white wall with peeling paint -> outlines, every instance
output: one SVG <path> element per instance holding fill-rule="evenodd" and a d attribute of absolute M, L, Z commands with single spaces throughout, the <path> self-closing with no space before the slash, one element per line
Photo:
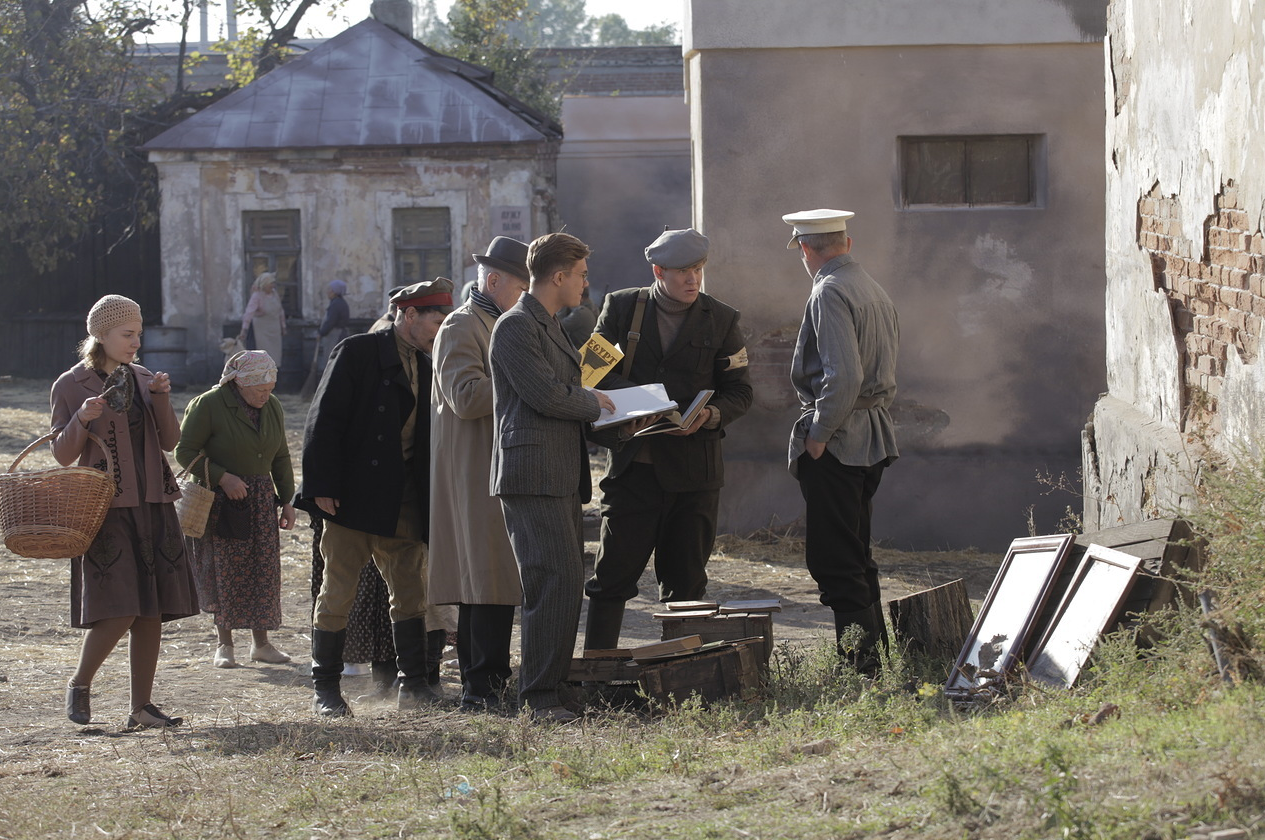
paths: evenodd
<path fill-rule="evenodd" d="M 1112 0 L 1108 12 L 1106 105 L 1108 114 L 1106 171 L 1107 353 L 1109 395 L 1098 403 L 1084 453 L 1089 525 L 1139 521 L 1156 512 L 1140 502 L 1144 487 L 1160 485 L 1164 497 L 1177 506 L 1193 504 L 1191 442 L 1181 432 L 1181 372 L 1183 360 L 1166 297 L 1157 290 L 1149 257 L 1138 241 L 1140 200 L 1152 193 L 1179 198 L 1181 234 L 1174 238 L 1190 242 L 1188 259 L 1204 258 L 1206 220 L 1216 212 L 1215 197 L 1232 181 L 1253 228 L 1260 232 L 1265 204 L 1265 3 L 1248 0 L 1198 4 L 1189 0 Z M 1221 434 L 1213 443 L 1222 449 L 1259 445 L 1261 416 L 1265 416 L 1265 359 L 1246 364 L 1232 346 L 1218 406 Z"/>

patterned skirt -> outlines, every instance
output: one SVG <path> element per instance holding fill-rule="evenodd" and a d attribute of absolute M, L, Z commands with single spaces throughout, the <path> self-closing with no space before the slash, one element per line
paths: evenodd
<path fill-rule="evenodd" d="M 241 477 L 248 487 L 243 515 L 249 523 L 242 539 L 221 535 L 218 526 L 226 506 L 233 503 L 219 489 L 209 515 L 204 538 L 189 541 L 192 546 L 198 591 L 203 610 L 214 614 L 216 626 L 227 629 L 275 630 L 281 627 L 280 587 L 281 583 L 278 513 L 273 482 L 269 474 Z"/>
<path fill-rule="evenodd" d="M 197 615 L 199 607 L 195 584 L 174 504 L 168 503 L 143 503 L 137 507 L 110 508 L 101 529 L 85 555 L 71 559 L 71 626 L 87 629 L 99 620 L 131 616 L 158 617 L 166 621 Z"/>

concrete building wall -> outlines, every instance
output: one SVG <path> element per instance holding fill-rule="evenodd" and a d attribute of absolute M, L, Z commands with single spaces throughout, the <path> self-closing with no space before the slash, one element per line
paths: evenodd
<path fill-rule="evenodd" d="M 1108 156 L 1106 160 L 1107 358 L 1109 393 L 1097 403 L 1084 443 L 1087 527 L 1134 522 L 1192 504 L 1201 446 L 1211 446 L 1226 453 L 1259 449 L 1259 424 L 1265 405 L 1265 371 L 1260 360 L 1260 343 L 1265 326 L 1265 238 L 1261 235 L 1265 190 L 1265 161 L 1259 153 L 1265 115 L 1265 7 L 1255 3 L 1193 4 L 1176 0 L 1113 0 L 1109 9 L 1107 46 L 1109 72 L 1105 87 Z"/>
<path fill-rule="evenodd" d="M 672 96 L 607 96 L 567 97 L 563 103 L 562 120 L 565 134 L 558 158 L 558 214 L 561 225 L 595 249 L 590 264 L 591 295 L 596 302 L 607 292 L 647 284 L 652 280 L 643 249 L 661 233 L 665 224 L 677 228 L 690 226 L 689 111 L 681 96 Z"/>
<path fill-rule="evenodd" d="M 160 171 L 164 326 L 186 328 L 188 379 L 194 383 L 210 381 L 223 363 L 218 346 L 226 324 L 239 323 L 246 299 L 242 288 L 247 271 L 242 216 L 247 211 L 299 210 L 301 237 L 302 320 L 290 324 L 301 332 L 320 322 L 326 306 L 325 287 L 334 278 L 346 281 L 352 318 L 374 319 L 385 309 L 387 292 L 395 283 L 391 211 L 407 207 L 447 207 L 451 211 L 451 275 L 458 287 L 477 272 L 470 254 L 484 247 L 497 231 L 493 207 L 528 208 L 528 238 L 550 228 L 554 170 L 554 155 L 480 148 L 477 156 L 404 156 L 395 152 L 321 150 L 312 152 L 150 154 Z M 311 348 L 298 339 L 287 339 L 285 369 L 306 371 Z"/>
<path fill-rule="evenodd" d="M 815 2 L 796 5 L 796 11 L 713 0 L 693 0 L 686 44 L 693 158 L 695 224 L 713 240 L 706 290 L 742 309 L 756 384 L 756 409 L 729 431 L 722 528 L 743 530 L 800 517 L 803 503 L 785 468 L 786 438 L 798 410 L 788 379 L 791 352 L 810 282 L 797 258 L 785 249 L 789 231 L 780 214 L 819 206 L 852 209 L 853 254 L 890 293 L 901 315 L 902 344 L 898 375 L 901 460 L 886 474 L 875 518 L 875 537 L 899 546 L 1000 546 L 1026 532 L 1030 504 L 1039 530 L 1050 532 L 1072 498 L 1043 496 L 1037 472 L 1076 474 L 1081 426 L 1103 385 L 1103 227 L 1102 45 L 1092 34 L 1094 4 L 1047 2 Z M 899 137 L 913 136 L 1038 134 L 1041 153 L 1036 206 L 906 209 L 901 198 Z"/>

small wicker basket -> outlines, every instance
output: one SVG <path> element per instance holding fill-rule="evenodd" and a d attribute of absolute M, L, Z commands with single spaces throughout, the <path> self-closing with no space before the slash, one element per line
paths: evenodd
<path fill-rule="evenodd" d="M 38 446 L 56 438 L 57 432 L 50 432 L 29 445 L 0 476 L 0 531 L 7 549 L 23 557 L 39 559 L 70 558 L 84 554 L 99 531 L 116 491 L 112 455 L 99 438 L 92 434 L 88 435 L 106 455 L 107 465 L 105 472 L 86 466 L 70 466 L 15 473 L 19 463 Z"/>
<path fill-rule="evenodd" d="M 199 460 L 206 458 L 203 451 L 191 461 L 189 465 L 177 475 L 182 496 L 176 502 L 176 510 L 183 534 L 194 539 L 203 537 L 212 505 L 215 499 L 215 492 L 209 488 L 209 458 L 203 462 L 205 486 L 197 483 L 193 477 L 192 470 Z"/>

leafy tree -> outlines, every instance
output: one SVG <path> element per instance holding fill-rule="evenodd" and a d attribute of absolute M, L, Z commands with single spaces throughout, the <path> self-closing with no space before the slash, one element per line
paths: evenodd
<path fill-rule="evenodd" d="M 514 23 L 524 18 L 528 12 L 528 0 L 456 0 L 449 12 L 448 25 L 453 41 L 446 51 L 458 58 L 485 68 L 493 74 L 492 82 L 524 103 L 556 120 L 561 112 L 560 89 L 548 80 L 547 70 L 512 32 Z"/>
<path fill-rule="evenodd" d="M 183 37 L 174 84 L 135 59 L 135 34 L 153 25 L 155 15 L 171 14 L 187 34 L 194 0 L 180 0 L 177 8 L 152 9 L 142 0 L 0 0 L 0 241 L 10 253 L 22 252 L 34 270 L 45 273 L 69 256 L 75 243 L 104 229 L 120 240 L 155 223 L 155 176 L 137 147 L 193 110 L 200 109 L 281 62 L 303 16 L 318 0 L 238 0 L 240 9 L 254 13 L 262 23 L 235 46 L 233 79 L 222 89 L 194 93 L 184 89 L 184 69 L 189 59 Z"/>
<path fill-rule="evenodd" d="M 608 14 L 600 17 L 588 18 L 587 25 L 588 42 L 597 47 L 670 45 L 679 43 L 675 26 L 666 23 L 640 30 L 633 30 L 620 14 Z"/>

